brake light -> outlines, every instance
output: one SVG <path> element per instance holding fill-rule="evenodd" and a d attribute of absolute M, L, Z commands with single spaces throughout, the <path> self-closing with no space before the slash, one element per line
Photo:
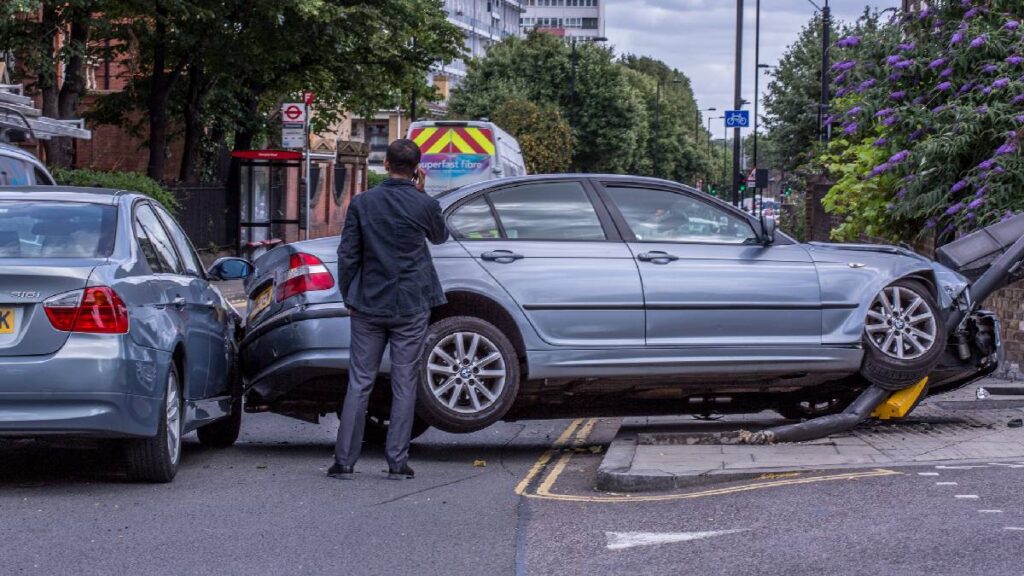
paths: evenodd
<path fill-rule="evenodd" d="M 68 332 L 116 334 L 128 333 L 129 321 L 127 307 L 117 294 L 110 288 L 101 286 L 72 291 L 54 296 L 43 302 L 43 307 L 48 318 L 55 329 Z"/>
<path fill-rule="evenodd" d="M 276 290 L 276 300 L 279 302 L 296 295 L 312 291 L 326 290 L 335 287 L 334 278 L 320 259 L 315 256 L 304 253 L 298 253 L 290 255 L 289 268 L 282 281 L 279 281 Z"/>

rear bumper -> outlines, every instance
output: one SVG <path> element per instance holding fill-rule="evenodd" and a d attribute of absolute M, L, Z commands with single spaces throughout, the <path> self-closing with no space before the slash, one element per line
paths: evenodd
<path fill-rule="evenodd" d="M 155 436 L 163 404 L 163 387 L 171 361 L 169 353 L 138 346 L 125 336 L 72 334 L 63 348 L 56 353 L 42 356 L 0 357 L 0 436 L 81 435 L 118 437 Z"/>

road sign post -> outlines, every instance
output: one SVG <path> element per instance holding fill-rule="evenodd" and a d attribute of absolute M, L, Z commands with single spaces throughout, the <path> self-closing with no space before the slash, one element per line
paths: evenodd
<path fill-rule="evenodd" d="M 749 111 L 745 110 L 727 110 L 724 115 L 725 126 L 728 128 L 745 128 L 750 126 L 750 120 Z"/>
<path fill-rule="evenodd" d="M 311 167 L 309 143 L 311 131 L 309 118 L 311 105 L 315 96 L 312 92 L 305 91 L 302 95 L 304 101 L 296 103 L 284 103 L 281 108 L 282 130 L 282 148 L 301 148 L 304 156 L 303 169 L 303 175 L 305 206 L 302 222 L 305 230 L 305 240 L 310 238 L 310 229 L 311 173 Z"/>

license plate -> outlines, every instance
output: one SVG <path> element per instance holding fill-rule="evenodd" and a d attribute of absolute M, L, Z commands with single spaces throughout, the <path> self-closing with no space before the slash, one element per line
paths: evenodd
<path fill-rule="evenodd" d="M 0 307 L 0 334 L 12 334 L 15 330 L 15 312 L 13 308 L 6 308 Z"/>
<path fill-rule="evenodd" d="M 273 290 L 273 286 L 271 285 L 262 290 L 253 301 L 253 308 L 249 315 L 252 319 L 269 306 L 271 302 Z"/>

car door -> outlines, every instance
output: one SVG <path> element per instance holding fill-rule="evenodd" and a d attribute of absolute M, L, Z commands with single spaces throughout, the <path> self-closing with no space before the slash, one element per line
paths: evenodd
<path fill-rule="evenodd" d="M 621 241 L 607 213 L 585 182 L 577 178 L 525 182 L 494 189 L 468 198 L 451 210 L 448 221 L 450 229 L 471 255 L 517 302 L 542 339 L 551 345 L 573 347 L 642 346 L 644 338 L 643 297 L 637 267 L 627 246 Z"/>
<path fill-rule="evenodd" d="M 683 189 L 606 181 L 602 192 L 635 257 L 644 288 L 646 316 L 646 341 L 649 346 L 783 346 L 821 344 L 821 300 L 817 272 L 805 248 L 784 239 L 767 247 L 758 242 L 749 218 Z"/>
<path fill-rule="evenodd" d="M 140 249 L 149 263 L 153 273 L 147 280 L 150 289 L 149 293 L 157 312 L 167 315 L 182 334 L 185 347 L 184 393 L 187 400 L 195 400 L 205 397 L 210 365 L 210 350 L 208 328 L 202 325 L 202 313 L 198 311 L 199 294 L 194 283 L 195 277 L 189 276 L 172 240 L 160 221 L 152 205 L 148 202 L 139 202 L 135 208 L 135 227 Z"/>
<path fill-rule="evenodd" d="M 186 307 L 189 313 L 188 321 L 192 324 L 191 329 L 196 330 L 196 340 L 203 340 L 208 354 L 208 374 L 205 387 L 204 397 L 208 398 L 225 395 L 230 393 L 228 375 L 233 353 L 229 339 L 229 319 L 222 304 L 223 299 L 218 290 L 209 283 L 202 263 L 185 233 L 174 219 L 161 206 L 154 206 L 184 265 L 183 275 L 188 279 L 188 296 L 190 300 Z"/>

